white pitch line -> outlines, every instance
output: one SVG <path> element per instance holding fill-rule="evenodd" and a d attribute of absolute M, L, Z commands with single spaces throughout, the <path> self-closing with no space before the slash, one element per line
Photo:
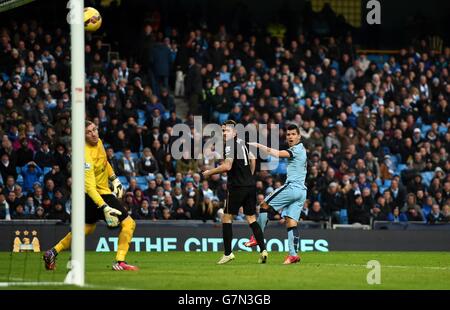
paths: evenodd
<path fill-rule="evenodd" d="M 450 270 L 450 267 L 443 267 L 423 266 L 415 266 L 385 265 L 381 264 L 381 267 L 389 268 L 408 269 L 420 269 L 441 270 Z M 303 263 L 301 264 L 314 265 L 320 265 L 317 267 L 324 266 L 345 267 L 361 267 L 366 268 L 366 265 L 358 264 L 340 264 L 320 263 L 309 262 L 307 263 Z"/>
<path fill-rule="evenodd" d="M 75 285 L 62 282 L 27 282 L 22 280 L 24 279 L 20 278 L 9 278 L 14 281 L 12 282 L 0 282 L 0 287 L 24 286 L 62 286 L 75 287 Z M 103 285 L 91 284 L 85 284 L 85 285 L 81 287 L 87 288 L 100 289 L 123 290 L 138 290 L 134 288 L 120 287 L 111 287 Z"/>
<path fill-rule="evenodd" d="M 65 286 L 63 285 L 69 286 L 69 285 L 62 282 L 0 282 L 0 287 L 20 286 Z"/>

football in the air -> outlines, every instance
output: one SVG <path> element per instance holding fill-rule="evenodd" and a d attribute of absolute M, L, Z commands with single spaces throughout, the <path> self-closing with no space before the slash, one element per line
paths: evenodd
<path fill-rule="evenodd" d="M 84 7 L 84 22 L 85 30 L 91 32 L 97 31 L 100 27 L 102 23 L 102 18 L 99 12 L 94 8 L 90 7 L 86 7 L 85 9 Z"/>

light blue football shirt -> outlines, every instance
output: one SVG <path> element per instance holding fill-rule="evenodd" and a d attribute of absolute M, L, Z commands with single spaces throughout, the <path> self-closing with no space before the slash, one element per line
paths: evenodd
<path fill-rule="evenodd" d="M 287 171 L 287 178 L 286 183 L 289 183 L 293 185 L 299 186 L 306 189 L 305 181 L 307 174 L 307 155 L 306 150 L 302 143 L 300 143 L 292 147 L 287 150 L 291 156 L 288 160 Z"/>

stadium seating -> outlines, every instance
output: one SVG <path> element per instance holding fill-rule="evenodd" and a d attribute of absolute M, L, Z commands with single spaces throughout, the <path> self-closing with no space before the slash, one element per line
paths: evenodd
<path fill-rule="evenodd" d="M 148 184 L 147 177 L 143 176 L 137 176 L 136 179 L 138 185 L 142 190 L 146 190 L 148 188 Z"/>
<path fill-rule="evenodd" d="M 434 176 L 434 172 L 422 172 L 421 174 L 423 182 L 427 187 L 429 187 Z"/>

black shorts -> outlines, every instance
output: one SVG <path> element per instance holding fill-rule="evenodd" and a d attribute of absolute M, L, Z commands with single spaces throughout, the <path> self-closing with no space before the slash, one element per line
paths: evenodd
<path fill-rule="evenodd" d="M 252 186 L 253 187 L 238 187 L 229 189 L 227 194 L 227 198 L 224 205 L 224 214 L 238 215 L 240 207 L 243 207 L 244 213 L 246 215 L 256 215 L 256 187 Z"/>
<path fill-rule="evenodd" d="M 86 194 L 85 197 L 85 224 L 94 224 L 100 220 L 105 220 L 104 213 L 102 209 L 98 207 L 96 203 Z M 123 213 L 118 217 L 120 222 L 124 220 L 124 219 L 128 217 L 128 213 L 117 198 L 114 195 L 111 194 L 107 195 L 101 195 L 107 205 L 108 204 L 111 208 L 117 209 Z"/>

